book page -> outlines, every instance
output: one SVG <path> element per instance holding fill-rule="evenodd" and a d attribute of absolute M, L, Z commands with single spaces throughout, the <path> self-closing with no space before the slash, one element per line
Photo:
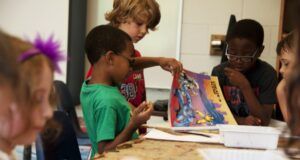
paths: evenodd
<path fill-rule="evenodd" d="M 224 98 L 221 90 L 219 84 L 217 77 L 210 76 L 202 74 L 198 74 L 185 70 L 178 76 L 174 76 L 172 87 L 170 95 L 169 108 L 169 117 L 171 125 L 174 129 L 178 128 L 183 129 L 199 128 L 210 129 L 206 126 L 215 126 L 217 124 L 237 124 Z M 215 127 L 211 128 L 215 130 Z"/>

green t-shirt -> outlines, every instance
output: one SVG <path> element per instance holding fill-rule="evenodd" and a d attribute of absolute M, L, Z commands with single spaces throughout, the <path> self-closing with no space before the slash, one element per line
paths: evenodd
<path fill-rule="evenodd" d="M 92 144 L 92 158 L 98 151 L 98 142 L 106 140 L 114 140 L 117 135 L 121 133 L 128 124 L 130 119 L 130 109 L 128 103 L 125 99 L 120 92 L 117 87 L 110 86 L 97 84 L 87 84 L 85 80 L 82 86 L 81 90 L 80 99 L 82 107 L 85 122 L 88 134 Z M 131 138 L 138 138 L 136 131 Z"/>

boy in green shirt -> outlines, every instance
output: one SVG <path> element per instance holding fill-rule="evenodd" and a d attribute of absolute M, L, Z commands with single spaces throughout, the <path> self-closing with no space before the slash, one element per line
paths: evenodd
<path fill-rule="evenodd" d="M 159 58 L 142 57 L 132 58 L 134 51 L 132 40 L 126 33 L 118 29 L 108 25 L 96 26 L 92 31 L 90 31 L 86 39 L 85 49 L 89 60 L 94 68 L 91 78 L 83 83 L 80 98 L 82 106 L 84 118 L 89 136 L 92 143 L 92 158 L 97 153 L 102 153 L 107 150 L 113 149 L 119 144 L 129 140 L 133 138 L 137 138 L 136 129 L 150 118 L 153 108 L 152 104 L 144 102 L 132 112 L 131 118 L 129 104 L 119 91 L 117 86 L 121 83 L 132 70 L 140 69 L 151 66 L 159 65 L 167 70 L 177 73 L 181 71 L 182 67 L 181 63 Z"/>

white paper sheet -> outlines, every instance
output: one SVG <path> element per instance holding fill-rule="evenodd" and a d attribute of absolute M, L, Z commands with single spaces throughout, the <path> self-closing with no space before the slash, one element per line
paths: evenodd
<path fill-rule="evenodd" d="M 220 140 L 220 136 L 218 135 L 211 136 L 210 138 L 202 136 L 196 135 L 190 135 L 186 134 L 182 135 L 176 135 L 170 134 L 156 129 L 152 129 L 143 137 L 150 139 L 166 140 L 173 141 L 177 141 L 194 142 L 211 143 L 221 143 Z"/>
<path fill-rule="evenodd" d="M 248 150 L 242 149 L 214 149 L 210 148 L 212 149 L 199 149 L 197 150 L 199 154 L 200 154 L 203 156 L 204 160 L 287 160 L 289 159 L 284 156 L 283 152 L 282 152 L 275 150 L 254 150 L 246 149 Z"/>

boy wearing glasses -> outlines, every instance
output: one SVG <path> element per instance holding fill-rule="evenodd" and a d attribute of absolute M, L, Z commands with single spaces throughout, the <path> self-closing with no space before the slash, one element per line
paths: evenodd
<path fill-rule="evenodd" d="M 221 64 L 213 68 L 212 75 L 218 77 L 222 90 L 228 105 L 230 108 L 238 123 L 244 125 L 268 125 L 270 120 L 274 104 L 277 102 L 276 97 L 277 76 L 275 71 L 271 65 L 259 59 L 260 56 L 264 48 L 263 44 L 264 32 L 261 24 L 256 21 L 249 19 L 245 19 L 237 22 L 228 34 L 226 38 L 227 43 L 226 54 L 228 61 Z"/>
<path fill-rule="evenodd" d="M 133 138 L 137 138 L 136 129 L 146 122 L 150 117 L 153 110 L 153 107 L 151 103 L 145 102 L 141 103 L 130 115 L 130 108 L 129 104 L 125 98 L 120 92 L 118 87 L 130 73 L 131 71 L 149 66 L 159 65 L 163 68 L 173 68 L 169 70 L 176 74 L 178 74 L 182 69 L 181 64 L 175 65 L 173 64 L 158 58 L 140 57 L 132 58 L 134 52 L 134 48 L 131 37 L 121 30 L 109 25 L 102 25 L 96 27 L 89 32 L 86 38 L 85 45 L 85 50 L 89 61 L 94 67 L 91 78 L 84 82 L 81 89 L 80 99 L 83 111 L 84 118 L 89 136 L 92 144 L 92 158 L 97 153 L 102 153 L 105 151 L 113 149 L 119 144 L 129 140 Z"/>

